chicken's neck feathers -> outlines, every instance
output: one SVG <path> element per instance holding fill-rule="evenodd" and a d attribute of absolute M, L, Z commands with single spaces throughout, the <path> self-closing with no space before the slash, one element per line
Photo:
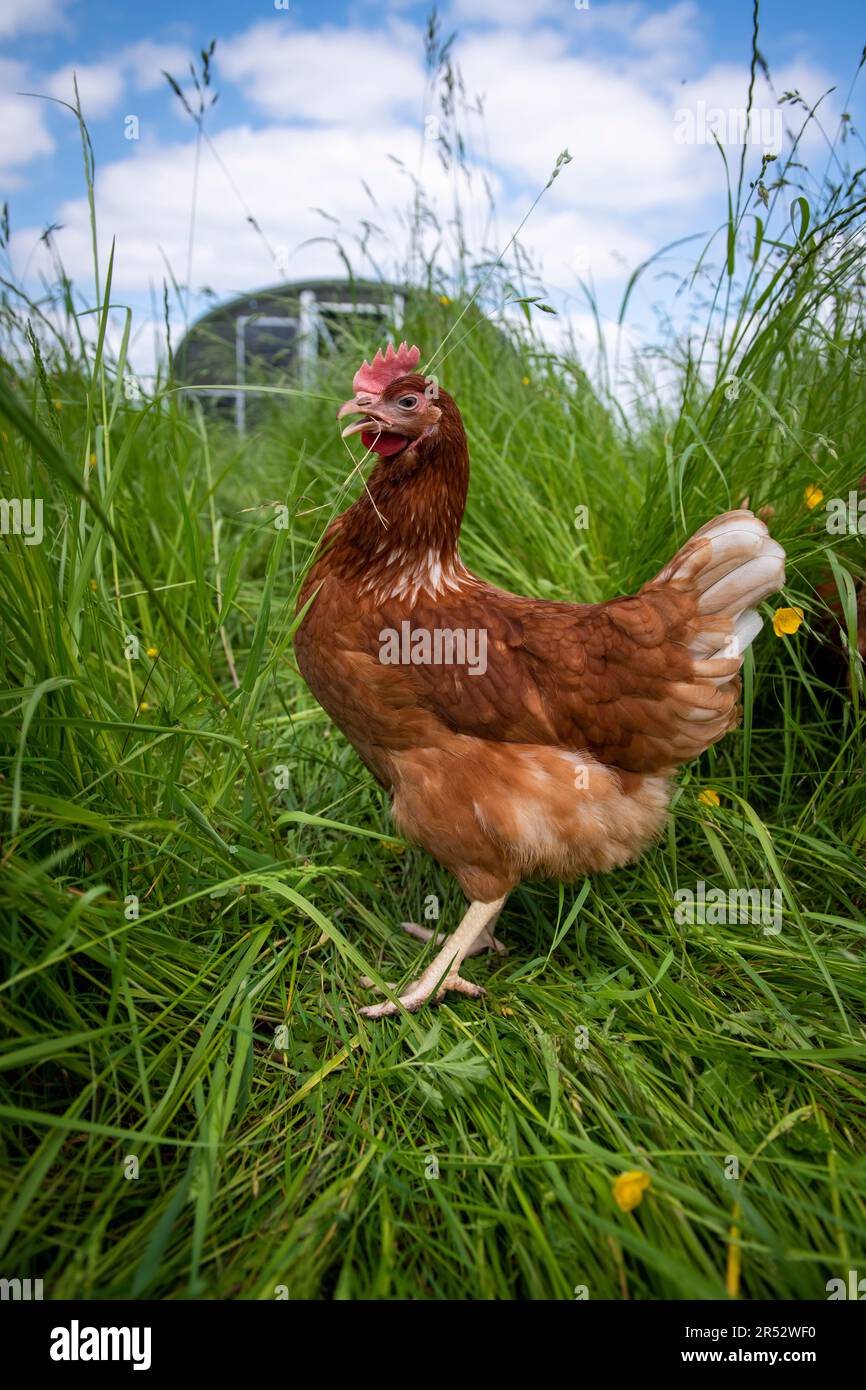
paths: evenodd
<path fill-rule="evenodd" d="M 326 565 L 332 573 L 357 583 L 359 594 L 413 599 L 422 590 L 434 595 L 458 588 L 469 575 L 459 558 L 458 544 L 468 488 L 469 464 L 465 435 L 460 424 L 459 432 L 443 428 L 436 440 L 416 450 L 409 449 L 400 459 L 379 461 L 358 500 L 335 522 Z"/>

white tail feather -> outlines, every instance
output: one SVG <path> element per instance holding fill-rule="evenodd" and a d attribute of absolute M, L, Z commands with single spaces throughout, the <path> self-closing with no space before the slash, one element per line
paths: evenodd
<path fill-rule="evenodd" d="M 698 624 L 689 645 L 696 658 L 696 676 L 717 686 L 725 684 L 741 665 L 744 652 L 760 631 L 763 623 L 754 606 L 782 587 L 785 581 L 783 548 L 769 536 L 766 525 L 749 511 L 741 510 L 720 516 L 701 528 L 672 560 L 658 578 L 687 584 L 697 596 Z"/>

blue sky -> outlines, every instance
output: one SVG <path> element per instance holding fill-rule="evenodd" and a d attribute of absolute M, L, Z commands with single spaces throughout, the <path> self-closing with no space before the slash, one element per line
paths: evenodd
<path fill-rule="evenodd" d="M 153 289 L 160 294 L 167 263 L 181 283 L 190 267 L 191 312 L 203 306 L 205 286 L 221 297 L 281 279 L 340 272 L 334 246 L 322 240 L 339 222 L 347 239 L 363 217 L 382 228 L 375 255 L 385 270 L 405 238 L 399 221 L 409 193 L 408 172 L 420 177 L 430 200 L 447 219 L 452 190 L 425 135 L 422 30 L 428 5 L 291 0 L 288 12 L 265 0 L 252 4 L 155 0 L 145 6 L 118 5 L 107 0 L 0 0 L 0 194 L 11 206 L 13 269 L 29 281 L 50 270 L 39 236 L 47 224 L 62 223 L 55 246 L 85 297 L 92 277 L 79 139 L 68 112 L 17 93 L 40 92 L 70 98 L 75 69 L 95 147 L 101 249 L 117 237 L 116 297 L 133 306 L 144 345 Z M 485 116 L 469 122 L 468 229 L 475 245 L 503 243 L 545 181 L 558 151 L 568 145 L 574 160 L 542 201 L 522 239 L 539 264 L 551 299 L 578 335 L 591 335 L 579 282 L 592 281 L 606 317 L 612 317 L 631 269 L 665 242 L 716 226 L 725 208 L 719 156 L 711 144 L 677 138 L 677 112 L 713 109 L 732 113 L 744 105 L 751 29 L 751 0 L 618 0 L 577 10 L 573 0 L 452 0 L 440 7 L 443 29 L 459 33 L 455 49 L 470 94 L 483 93 Z M 776 91 L 760 83 L 757 100 L 770 122 L 780 92 L 796 87 L 809 102 L 835 84 L 823 108 L 827 130 L 834 132 L 866 37 L 862 7 L 851 0 L 764 0 L 760 41 Z M 194 244 L 188 249 L 195 132 L 159 73 L 162 67 L 183 78 L 188 59 L 215 37 L 214 84 L 220 98 L 206 120 L 213 147 L 202 152 Z M 634 305 L 638 327 L 665 296 L 665 280 L 644 287 Z M 803 145 L 808 160 L 823 171 L 827 150 L 816 130 Z M 493 228 L 485 222 L 482 179 L 494 188 L 498 210 Z M 848 106 L 856 127 L 865 126 L 863 87 Z M 249 227 L 243 204 L 255 215 L 265 237 Z M 760 148 L 750 149 L 750 171 L 760 167 Z M 670 262 L 682 272 L 690 252 Z M 853 166 L 866 163 L 862 143 Z M 139 139 L 129 140 L 132 116 Z"/>

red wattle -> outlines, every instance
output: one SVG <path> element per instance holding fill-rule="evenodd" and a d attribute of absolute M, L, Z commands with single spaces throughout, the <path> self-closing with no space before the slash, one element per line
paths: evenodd
<path fill-rule="evenodd" d="M 361 434 L 361 440 L 365 449 L 370 450 L 384 457 L 391 456 L 401 451 L 408 442 L 407 437 L 394 433 L 387 432 L 379 433 L 373 430 L 363 430 Z"/>

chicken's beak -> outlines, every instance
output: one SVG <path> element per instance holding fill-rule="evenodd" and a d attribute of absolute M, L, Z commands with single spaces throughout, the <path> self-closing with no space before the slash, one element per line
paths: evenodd
<path fill-rule="evenodd" d="M 352 425 L 347 425 L 342 432 L 342 438 L 346 439 L 351 434 L 359 434 L 370 423 L 370 419 L 367 415 L 367 407 L 360 404 L 353 396 L 352 400 L 347 400 L 336 412 L 336 418 L 341 421 L 344 416 L 365 416 L 364 420 L 358 420 Z"/>
<path fill-rule="evenodd" d="M 372 400 L 367 404 L 363 404 L 356 398 L 352 398 L 344 403 L 337 412 L 336 418 L 339 420 L 351 414 L 361 414 L 364 418 L 344 428 L 341 433 L 341 438 L 346 438 L 371 427 L 371 423 L 375 429 L 377 423 L 375 413 L 372 409 Z"/>

